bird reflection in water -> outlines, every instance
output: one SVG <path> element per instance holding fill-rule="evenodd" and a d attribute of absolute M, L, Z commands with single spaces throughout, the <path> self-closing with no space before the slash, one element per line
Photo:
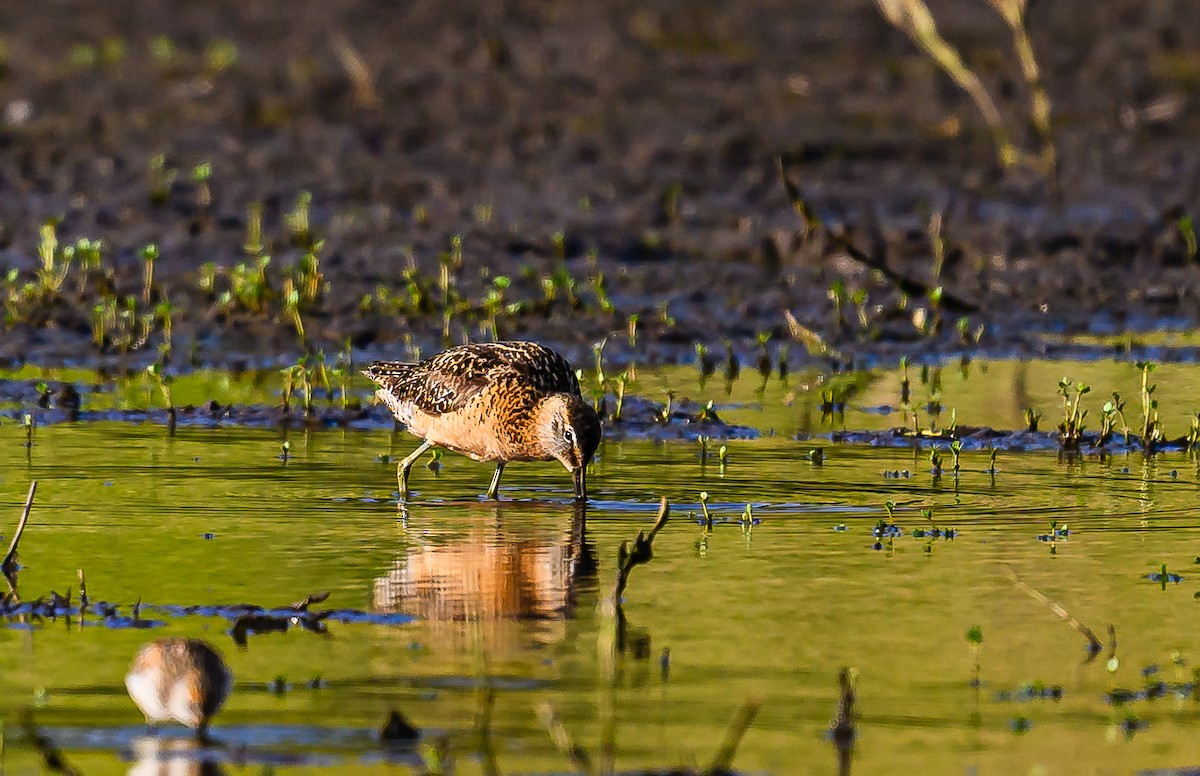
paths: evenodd
<path fill-rule="evenodd" d="M 227 772 L 213 756 L 213 752 L 191 737 L 177 738 L 154 736 L 142 736 L 133 741 L 133 763 L 126 776 L 224 776 Z"/>
<path fill-rule="evenodd" d="M 443 534 L 421 542 L 414 541 L 386 574 L 374 580 L 373 605 L 380 612 L 411 614 L 432 623 L 497 624 L 490 636 L 515 630 L 538 643 L 555 643 L 563 638 L 566 620 L 574 615 L 581 594 L 596 593 L 597 571 L 594 545 L 586 539 L 586 503 L 572 504 L 570 525 L 546 519 L 531 520 L 524 512 L 528 505 L 515 503 L 469 505 L 466 522 L 472 526 L 461 533 Z M 422 535 L 414 527 L 423 515 L 402 506 L 401 517 L 410 537 Z M 436 627 L 432 629 L 453 639 L 476 635 L 476 628 Z M 430 523 L 443 524 L 444 516 L 430 512 Z M 517 629 L 506 628 L 505 624 L 520 621 Z"/>

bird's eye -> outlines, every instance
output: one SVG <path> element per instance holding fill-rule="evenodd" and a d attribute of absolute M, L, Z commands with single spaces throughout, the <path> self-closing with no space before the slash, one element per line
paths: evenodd
<path fill-rule="evenodd" d="M 564 438 L 566 442 L 573 445 L 575 442 L 575 433 L 572 427 L 569 426 L 564 429 Z"/>

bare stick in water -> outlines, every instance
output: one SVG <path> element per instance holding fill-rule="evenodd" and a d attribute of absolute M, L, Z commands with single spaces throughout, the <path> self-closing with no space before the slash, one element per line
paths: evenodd
<path fill-rule="evenodd" d="M 635 567 L 649 562 L 652 557 L 652 547 L 653 541 L 657 534 L 668 522 L 670 511 L 668 501 L 663 497 L 660 504 L 655 524 L 648 535 L 640 531 L 634 542 L 632 549 L 624 541 L 619 549 L 617 575 L 614 583 L 613 600 L 619 604 L 620 599 L 624 592 L 630 574 Z"/>
<path fill-rule="evenodd" d="M 37 480 L 31 482 L 21 518 L 6 555 L 0 563 L 0 571 L 9 576 L 13 570 L 12 565 L 18 549 L 19 543 L 29 518 L 37 486 Z"/>

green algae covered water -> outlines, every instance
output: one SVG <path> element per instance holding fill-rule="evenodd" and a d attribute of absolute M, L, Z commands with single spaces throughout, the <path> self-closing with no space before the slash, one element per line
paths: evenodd
<path fill-rule="evenodd" d="M 835 429 L 898 426 L 896 373 L 856 378 L 844 419 L 820 419 L 818 380 L 801 375 L 757 392 L 757 375 L 698 389 L 692 372 L 646 373 L 636 387 L 648 397 L 684 383 L 693 398 L 714 398 L 721 417 L 763 430 L 761 438 L 728 442 L 728 462 L 702 461 L 696 442 L 609 441 L 599 451 L 586 510 L 571 503 L 570 480 L 557 464 L 509 466 L 499 504 L 481 500 L 491 469 L 450 454 L 437 474 L 419 465 L 412 476 L 415 498 L 402 510 L 395 503 L 394 461 L 417 443 L 387 431 L 291 431 L 284 461 L 279 431 L 97 423 L 37 427 L 30 449 L 20 422 L 0 423 L 0 549 L 6 548 L 31 479 L 39 482 L 33 514 L 21 545 L 18 593 L 26 603 L 71 588 L 78 603 L 78 569 L 84 569 L 90 600 L 117 606 L 115 618 L 23 615 L 0 619 L 0 773 L 40 773 L 41 761 L 20 728 L 24 713 L 86 774 L 175 772 L 420 773 L 439 757 L 458 773 L 572 773 L 538 715 L 547 706 L 595 760 L 612 729 L 617 770 L 707 766 L 743 702 L 762 704 L 733 761 L 741 773 L 836 773 L 837 757 L 827 732 L 838 705 L 838 672 L 848 666 L 855 677 L 858 720 L 851 770 L 861 773 L 1123 773 L 1200 767 L 1194 666 L 1199 666 L 1197 462 L 1185 453 L 1069 458 L 1045 452 L 1001 454 L 994 475 L 986 452 L 964 452 L 958 475 L 931 476 L 927 452 L 832 445 L 818 438 Z M 235 691 L 213 727 L 222 748 L 197 754 L 179 728 L 151 737 L 123 688 L 123 674 L 142 643 L 161 636 L 203 637 L 222 650 L 236 677 Z M 997 363 L 973 366 L 967 379 L 948 367 L 934 389 L 912 374 L 914 404 L 933 392 L 959 422 L 1017 428 L 1030 404 L 1056 423 L 1055 384 L 1064 373 L 1093 385 L 1100 398 L 1116 388 L 1136 409 L 1138 374 L 1130 365 Z M 650 527 L 664 495 L 674 510 L 648 565 L 635 569 L 625 596 L 629 649 L 609 668 L 601 648 L 611 623 L 600 605 L 613 583 L 618 545 Z M 231 635 L 235 605 L 284 606 L 323 591 L 333 615 L 318 628 L 251 634 L 240 647 Z M 1195 367 L 1163 367 L 1156 373 L 1167 431 L 1183 434 L 1200 377 Z M 384 750 L 375 735 L 391 709 L 399 709 L 427 735 L 418 750 Z M 231 392 L 248 402 L 255 388 L 207 379 L 192 402 Z M 110 395 L 113 407 L 145 400 L 136 386 Z M 825 447 L 821 466 L 805 456 L 818 443 Z M 703 519 L 699 493 L 706 492 L 712 527 Z M 1100 654 L 1089 655 L 1087 631 L 1101 642 Z M 896 526 L 875 536 L 880 519 Z"/>

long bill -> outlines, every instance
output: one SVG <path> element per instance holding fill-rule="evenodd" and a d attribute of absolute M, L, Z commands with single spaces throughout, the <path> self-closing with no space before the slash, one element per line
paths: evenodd
<path fill-rule="evenodd" d="M 587 501 L 587 466 L 584 465 L 572 470 L 572 475 L 574 484 L 575 498 L 578 501 Z"/>

